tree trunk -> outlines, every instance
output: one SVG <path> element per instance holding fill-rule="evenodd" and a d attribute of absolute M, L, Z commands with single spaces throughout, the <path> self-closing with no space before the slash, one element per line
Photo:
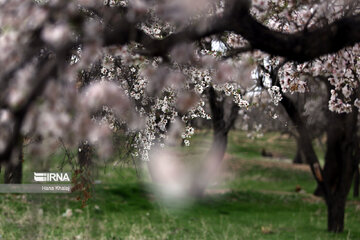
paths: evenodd
<path fill-rule="evenodd" d="M 293 160 L 293 163 L 296 164 L 302 164 L 304 163 L 301 157 L 301 153 L 299 148 L 297 148 L 296 154 Z"/>
<path fill-rule="evenodd" d="M 304 157 L 304 153 L 303 155 L 301 147 L 300 143 L 300 140 L 298 139 L 296 139 L 297 144 L 297 148 L 295 158 L 294 156 L 293 163 L 296 164 L 303 164 L 307 163 L 305 158 Z"/>
<path fill-rule="evenodd" d="M 344 228 L 344 219 L 346 200 L 346 196 L 345 198 L 338 196 L 340 197 L 335 197 L 329 202 L 327 206 L 328 212 L 328 231 L 337 233 L 342 232 L 343 232 Z"/>
<path fill-rule="evenodd" d="M 288 115 L 291 120 L 296 127 L 296 129 L 299 135 L 298 140 L 298 144 L 302 154 L 303 154 L 303 159 L 305 159 L 311 169 L 314 177 L 318 184 L 325 193 L 325 195 L 329 195 L 329 190 L 324 180 L 324 175 L 317 156 L 313 147 L 311 139 L 309 135 L 309 132 L 301 115 L 298 109 L 295 104 L 290 98 L 283 94 L 283 98 L 281 103 Z"/>
<path fill-rule="evenodd" d="M 359 167 L 357 166 L 355 170 L 354 182 L 353 187 L 354 188 L 353 191 L 353 196 L 355 197 L 359 197 L 359 183 L 360 179 L 359 172 Z"/>
<path fill-rule="evenodd" d="M 335 232 L 342 232 L 344 228 L 344 219 L 346 200 L 348 194 L 350 190 L 356 167 L 358 169 L 358 160 L 360 156 L 357 124 L 358 116 L 358 109 L 353 106 L 351 113 L 345 114 L 339 114 L 328 111 L 327 116 L 328 121 L 327 128 L 327 147 L 325 159 L 326 165 L 325 174 L 320 165 L 307 130 L 306 124 L 294 102 L 284 94 L 281 103 L 298 131 L 301 148 L 315 178 L 322 193 L 328 208 L 328 231 Z M 272 70 L 271 75 L 274 84 L 277 78 L 277 73 Z M 328 84 L 329 90 L 332 87 Z"/>
<path fill-rule="evenodd" d="M 20 142 L 19 140 L 19 145 L 14 149 L 13 158 L 6 166 L 5 168 L 4 179 L 4 183 L 7 184 L 20 184 L 22 181 L 22 175 L 23 155 L 23 151 L 22 147 L 23 143 L 23 139 L 22 136 Z"/>
<path fill-rule="evenodd" d="M 326 183 L 329 187 L 329 188 L 333 190 L 335 188 L 339 178 L 339 172 L 341 160 L 341 152 L 339 149 L 341 144 L 338 140 L 334 139 L 333 139 L 328 135 L 327 145 L 327 149 L 325 155 L 324 176 Z M 324 196 L 323 189 L 319 186 L 318 185 L 314 192 L 315 197 L 316 196 Z"/>
<path fill-rule="evenodd" d="M 332 169 L 327 170 L 325 177 L 325 181 L 330 188 L 331 196 L 328 197 L 329 201 L 327 201 L 328 207 L 328 230 L 332 232 L 342 232 L 344 229 L 344 219 L 346 200 L 354 178 L 354 175 L 358 168 L 358 160 L 359 154 L 357 133 L 357 110 L 352 113 L 346 114 L 339 114 L 331 113 L 329 118 L 332 122 L 331 126 L 328 130 L 328 139 L 326 159 L 327 166 L 331 166 Z"/>
<path fill-rule="evenodd" d="M 4 183 L 7 184 L 20 184 L 22 181 L 22 163 L 20 160 L 18 163 L 14 164 L 10 163 L 6 166 L 5 170 L 4 179 Z"/>
<path fill-rule="evenodd" d="M 342 151 L 340 146 L 342 146 L 344 139 L 344 120 L 340 114 L 327 112 L 329 123 L 326 132 L 327 136 L 326 145 L 325 161 L 324 170 L 324 178 L 328 186 L 332 189 L 336 189 L 336 184 L 339 180 L 342 158 Z M 323 196 L 324 194 L 321 188 L 318 186 L 313 195 L 319 196 Z"/>
<path fill-rule="evenodd" d="M 215 177 L 218 172 L 223 160 L 226 151 L 228 139 L 227 140 L 228 135 L 227 132 L 222 132 L 214 132 L 214 136 L 213 141 L 211 148 L 208 153 L 206 158 L 203 163 L 201 170 L 199 174 L 195 176 L 194 182 L 192 185 L 191 194 L 194 196 L 199 197 L 203 196 L 206 188 L 209 184 L 211 180 Z"/>
<path fill-rule="evenodd" d="M 81 169 L 82 169 L 86 168 L 92 164 L 92 150 L 91 146 L 87 143 L 86 142 L 82 142 L 79 147 L 78 152 L 78 161 L 80 168 Z"/>
<path fill-rule="evenodd" d="M 208 93 L 208 97 L 211 111 L 211 115 L 213 130 L 213 142 L 211 148 L 208 152 L 207 157 L 204 161 L 203 166 L 200 173 L 196 177 L 192 186 L 191 193 L 196 196 L 202 196 L 206 188 L 209 183 L 219 171 L 227 148 L 228 140 L 228 133 L 235 123 L 238 115 L 239 108 L 236 103 L 232 102 L 232 106 L 228 116 L 225 116 L 225 104 L 224 99 L 221 101 L 217 101 L 218 97 L 216 92 L 213 87 L 209 87 Z"/>

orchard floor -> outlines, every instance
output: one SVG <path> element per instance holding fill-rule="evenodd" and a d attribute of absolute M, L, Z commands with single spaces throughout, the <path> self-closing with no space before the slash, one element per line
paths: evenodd
<path fill-rule="evenodd" d="M 311 240 L 322 239 L 360 239 L 360 200 L 349 197 L 346 213 L 345 232 L 340 234 L 331 234 L 326 231 L 326 208 L 324 202 L 311 194 L 315 187 L 315 182 L 306 166 L 293 165 L 288 161 L 294 151 L 294 142 L 277 134 L 268 134 L 262 139 L 253 142 L 245 138 L 243 133 L 233 133 L 230 137 L 230 143 L 223 170 L 218 180 L 209 188 L 205 197 L 185 206 L 170 206 L 159 203 L 154 195 L 144 186 L 148 184 L 140 184 L 134 168 L 129 166 L 115 167 L 102 167 L 99 176 L 101 183 L 94 186 L 94 193 L 85 208 L 81 207 L 74 194 L 0 194 L 0 239 L 115 239 L 247 239 L 307 239 Z M 208 141 L 210 133 L 201 133 L 195 137 L 193 146 L 200 146 L 199 142 Z M 275 158 L 263 158 L 260 153 L 263 148 L 274 153 Z M 192 149 L 188 151 L 204 151 L 200 148 Z M 296 187 L 301 188 L 300 192 L 295 191 Z M 323 153 L 319 150 L 319 157 Z"/>

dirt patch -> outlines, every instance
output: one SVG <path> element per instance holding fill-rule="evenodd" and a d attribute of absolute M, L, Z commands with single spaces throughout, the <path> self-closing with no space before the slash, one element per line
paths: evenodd
<path fill-rule="evenodd" d="M 225 194 L 231 192 L 231 189 L 206 189 L 205 193 L 206 195 L 210 195 Z"/>
<path fill-rule="evenodd" d="M 298 170 L 306 172 L 310 172 L 311 171 L 309 166 L 305 164 L 294 164 L 287 161 L 266 160 L 252 160 L 254 161 L 238 159 L 234 160 L 229 160 L 231 159 L 235 159 L 235 157 L 230 158 L 228 155 L 225 160 L 226 164 L 230 169 L 235 170 L 243 168 L 249 166 L 261 166 L 267 168 L 276 168 L 285 169 Z"/>
<path fill-rule="evenodd" d="M 292 195 L 296 193 L 286 191 L 282 191 L 270 190 L 260 190 L 259 192 L 266 194 L 282 195 Z"/>
<path fill-rule="evenodd" d="M 226 161 L 230 161 L 228 160 L 233 159 L 233 156 L 231 154 L 225 153 L 224 155 L 224 159 L 222 160 Z"/>
<path fill-rule="evenodd" d="M 280 191 L 264 190 L 259 191 L 262 193 L 269 194 L 280 195 L 285 196 L 296 195 L 300 195 L 302 199 L 304 202 L 313 203 L 318 203 L 323 202 L 323 199 L 312 194 L 308 193 L 298 193 L 294 192 Z"/>
<path fill-rule="evenodd" d="M 285 134 L 280 134 L 282 135 L 275 135 L 271 137 L 269 137 L 266 141 L 266 142 L 271 143 L 273 143 L 279 140 L 279 139 L 283 140 L 287 140 L 291 138 L 289 135 Z"/>
<path fill-rule="evenodd" d="M 272 168 L 274 167 L 284 169 L 289 169 L 305 171 L 309 172 L 310 171 L 310 167 L 308 165 L 304 164 L 295 164 L 287 162 L 268 161 L 267 161 L 257 161 L 260 163 L 255 163 L 255 164 L 263 166 L 263 167 Z"/>
<path fill-rule="evenodd" d="M 317 203 L 324 202 L 324 200 L 320 197 L 318 197 L 312 194 L 307 194 L 307 196 L 302 199 L 304 202 L 313 203 Z"/>
<path fill-rule="evenodd" d="M 265 194 L 269 194 L 285 196 L 300 195 L 302 200 L 305 202 L 310 203 L 320 203 L 325 201 L 320 197 L 314 196 L 313 194 L 307 193 L 300 193 L 284 191 L 266 190 L 259 190 L 258 192 Z M 231 189 L 208 189 L 205 191 L 205 195 L 219 195 L 226 194 L 232 191 Z M 356 203 L 353 203 L 356 207 L 356 211 L 360 211 L 360 202 L 357 201 Z M 349 203 L 351 204 L 353 202 Z"/>

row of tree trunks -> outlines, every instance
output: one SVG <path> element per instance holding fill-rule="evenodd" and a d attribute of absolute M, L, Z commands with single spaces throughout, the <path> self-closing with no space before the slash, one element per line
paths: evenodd
<path fill-rule="evenodd" d="M 329 112 L 327 114 L 327 118 L 329 122 L 327 129 L 327 148 L 325 156 L 325 163 L 324 170 L 325 180 L 331 191 L 329 196 L 328 213 L 328 227 L 329 231 L 338 232 L 342 232 L 344 228 L 344 214 L 347 196 L 350 191 L 354 178 L 356 184 L 356 172 L 358 172 L 359 146 L 357 132 L 358 111 L 354 108 L 351 114 L 340 114 Z M 319 194 L 325 197 L 319 188 L 314 192 L 319 195 Z M 354 193 L 356 193 L 356 188 L 358 188 L 358 180 L 356 185 L 354 183 Z"/>
<path fill-rule="evenodd" d="M 357 109 L 353 109 L 352 113 L 346 114 L 328 113 L 327 136 L 325 160 L 325 165 L 324 170 L 322 170 L 312 145 L 312 142 L 300 113 L 293 102 L 285 96 L 283 97 L 282 104 L 290 118 L 296 127 L 299 134 L 299 147 L 307 162 L 310 166 L 314 176 L 318 184 L 317 193 L 324 197 L 328 210 L 328 231 L 335 232 L 342 232 L 344 229 L 344 216 L 346 203 L 346 199 L 351 187 L 355 172 L 358 167 L 358 154 L 357 123 Z"/>
<path fill-rule="evenodd" d="M 23 136 L 20 141 L 20 145 L 16 148 L 11 161 L 6 161 L 9 162 L 5 166 L 4 179 L 4 183 L 7 184 L 20 184 L 22 181 L 22 173 L 24 157 L 23 154 L 23 140 L 24 142 Z M 92 155 L 93 153 L 90 145 L 84 142 L 80 144 L 79 149 L 81 149 L 78 154 L 78 162 L 81 170 L 89 167 L 92 163 Z"/>

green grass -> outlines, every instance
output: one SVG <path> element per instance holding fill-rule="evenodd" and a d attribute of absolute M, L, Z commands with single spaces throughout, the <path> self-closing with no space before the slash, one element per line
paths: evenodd
<path fill-rule="evenodd" d="M 240 158 L 251 159 L 263 159 L 261 152 L 263 148 L 267 152 L 272 153 L 275 158 L 282 159 L 292 160 L 295 156 L 296 152 L 296 140 L 288 135 L 281 135 L 273 132 L 264 134 L 264 136 L 260 138 L 254 139 L 250 139 L 246 137 L 247 132 L 238 131 L 234 131 L 229 134 L 230 141 L 229 148 L 229 152 L 235 155 Z M 321 163 L 323 163 L 324 159 L 324 153 L 317 141 L 314 141 L 313 145 L 316 153 Z"/>
<path fill-rule="evenodd" d="M 235 133 L 230 136 L 229 152 L 232 156 L 227 158 L 226 175 L 221 182 L 211 188 L 225 190 L 223 194 L 212 194 L 183 208 L 177 206 L 171 207 L 160 204 L 146 186 L 150 183 L 139 183 L 134 167 L 114 167 L 110 164 L 99 169 L 98 178 L 103 182 L 94 186 L 93 196 L 86 207 L 81 208 L 75 194 L 0 194 L 0 239 L 149 239 L 296 239 L 360 239 L 360 231 L 358 227 L 360 220 L 360 202 L 352 199 L 349 203 L 346 212 L 345 232 L 341 234 L 331 234 L 326 231 L 326 211 L 325 204 L 311 195 L 316 185 L 309 171 L 288 167 L 292 165 L 272 161 L 271 159 L 260 157 L 261 146 L 272 144 L 277 147 L 276 152 L 284 158 L 291 158 L 292 142 L 288 140 L 277 144 L 279 137 L 274 134 L 266 135 L 262 143 L 256 143 L 242 137 L 242 133 Z M 199 154 L 206 149 L 206 144 L 197 148 L 200 143 L 211 141 L 209 133 L 201 133 L 194 137 L 192 148 L 186 149 L 188 156 L 194 151 Z M 62 216 L 68 208 L 72 210 L 72 216 L 67 217 Z M 294 190 L 297 185 L 303 189 L 304 193 L 296 193 Z M 54 156 L 54 163 L 60 160 L 62 156 Z M 240 149 L 246 149 L 244 154 Z M 275 136 L 275 140 L 268 141 Z"/>
<path fill-rule="evenodd" d="M 301 170 L 291 169 L 292 170 L 284 169 L 276 166 L 264 166 L 259 163 L 268 163 L 264 161 L 265 162 L 242 162 L 242 165 L 240 169 L 235 169 L 237 175 L 236 180 L 230 179 L 229 184 L 232 189 L 255 190 L 261 191 L 262 190 L 275 191 L 294 192 L 296 186 L 300 186 L 305 192 L 310 193 L 315 189 L 316 185 L 310 172 Z M 235 162 L 237 160 L 232 160 Z"/>

